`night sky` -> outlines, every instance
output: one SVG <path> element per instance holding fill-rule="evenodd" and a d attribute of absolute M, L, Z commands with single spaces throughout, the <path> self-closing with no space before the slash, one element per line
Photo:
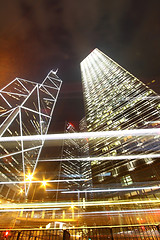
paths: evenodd
<path fill-rule="evenodd" d="M 160 0 L 55 0 L 0 0 L 0 88 L 4 86 L 16 77 L 20 77 L 26 79 L 34 81 L 41 82 L 51 69 L 59 69 L 58 75 L 63 81 L 63 86 L 55 109 L 50 132 L 63 132 L 65 120 L 70 121 L 77 126 L 80 119 L 84 116 L 83 101 L 81 82 L 79 64 L 94 48 L 98 48 L 133 74 L 145 83 L 149 83 L 151 88 L 160 93 L 160 23 Z M 157 80 L 152 83 L 152 80 Z"/>
<path fill-rule="evenodd" d="M 41 82 L 51 69 L 59 69 L 58 74 L 63 81 L 63 86 L 55 110 L 51 128 L 51 131 L 63 131 L 64 123 L 65 120 L 71 121 L 77 126 L 79 121 L 84 115 L 79 63 L 96 47 L 101 50 L 133 74 L 146 83 L 156 80 L 156 83 L 150 85 L 153 89 L 160 92 L 159 81 L 160 83 L 160 50 L 159 46 L 160 42 L 160 16 L 159 12 L 160 6 L 160 1 L 151 0 L 86 0 L 40 0 L 36 1 L 30 0 L 1 0 L 0 15 L 0 87 L 2 87 L 16 77 L 20 77 L 26 79 Z"/>

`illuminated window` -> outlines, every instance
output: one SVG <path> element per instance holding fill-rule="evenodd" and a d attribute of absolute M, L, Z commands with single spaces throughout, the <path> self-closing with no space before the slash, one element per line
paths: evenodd
<path fill-rule="evenodd" d="M 150 164 L 153 163 L 153 159 L 149 158 L 146 158 L 145 160 L 146 164 Z"/>
<path fill-rule="evenodd" d="M 135 168 L 134 163 L 133 162 L 129 162 L 127 165 L 129 171 L 133 171 Z"/>
<path fill-rule="evenodd" d="M 121 179 L 121 182 L 122 186 L 127 186 L 133 184 L 133 181 L 130 175 L 125 175 L 127 176 L 123 176 Z"/>
<path fill-rule="evenodd" d="M 112 172 L 112 176 L 115 177 L 119 176 L 118 175 L 118 169 L 116 168 L 114 168 Z"/>

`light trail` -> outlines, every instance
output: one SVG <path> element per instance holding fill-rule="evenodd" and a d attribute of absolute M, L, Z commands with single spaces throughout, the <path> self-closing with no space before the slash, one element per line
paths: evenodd
<path fill-rule="evenodd" d="M 148 187 L 140 187 L 126 188 L 122 188 L 106 189 L 99 189 L 93 190 L 95 189 L 89 190 L 85 190 L 79 191 L 81 190 L 71 191 L 64 191 L 60 193 L 76 193 L 74 194 L 81 193 L 85 193 L 96 192 L 94 193 L 103 192 L 101 193 L 105 192 L 109 192 L 124 191 L 130 191 L 143 190 L 154 189 L 152 190 L 160 189 L 160 186 L 152 186 Z"/>
<path fill-rule="evenodd" d="M 78 207 L 86 207 L 109 206 L 128 205 L 147 204 L 150 206 L 150 204 L 160 203 L 160 199 L 152 200 L 146 199 L 148 200 L 132 201 L 120 201 L 116 202 L 112 201 L 96 201 L 84 202 L 63 202 L 45 203 L 36 203 L 10 204 L 0 204 L 0 210 L 4 210 L 19 209 L 23 210 L 24 209 L 38 209 L 40 210 L 46 208 L 44 209 L 53 208 L 71 208 L 71 206 Z"/>
<path fill-rule="evenodd" d="M 106 211 L 102 211 L 82 212 L 76 213 L 73 215 L 77 216 L 82 215 L 86 215 L 103 214 L 120 214 L 118 213 L 123 214 L 133 213 L 135 214 L 137 213 L 138 214 L 142 212 L 145 214 L 146 212 L 146 214 L 151 213 L 155 213 L 160 211 L 160 208 L 153 209 L 151 208 L 149 209 L 135 209 L 129 210 L 131 209 L 127 210 L 114 210 Z M 10 209 L 4 210 L 6 209 L 0 209 L 0 212 L 21 212 L 21 211 L 25 212 L 40 211 L 38 212 L 42 211 L 46 211 L 61 210 L 60 208 L 55 208 L 51 207 L 53 208 L 36 208 L 32 209 L 28 208 L 24 209 L 23 208 L 19 209 Z"/>
<path fill-rule="evenodd" d="M 7 209 L 7 211 L 3 209 L 0 209 L 0 212 L 19 212 L 23 211 L 24 212 L 39 211 L 47 211 L 60 210 L 60 208 L 44 208 L 38 209 L 40 208 L 35 209 L 37 208 L 31 209 L 27 208 L 29 209 Z"/>
<path fill-rule="evenodd" d="M 0 182 L 0 185 L 7 184 L 7 185 L 12 184 L 24 184 L 29 183 L 27 184 L 34 183 L 42 183 L 43 185 L 44 180 L 40 180 L 42 181 L 16 181 L 4 182 Z M 91 179 L 68 179 L 64 180 L 46 180 L 47 183 L 63 182 L 69 182 L 67 181 L 72 182 L 87 181 Z"/>
<path fill-rule="evenodd" d="M 128 160 L 137 159 L 154 158 L 160 158 L 160 154 L 144 154 L 140 155 L 129 155 L 113 156 L 109 156 L 105 157 L 107 156 L 101 157 L 89 157 L 77 158 L 73 158 L 67 159 L 69 158 L 57 159 L 50 159 L 38 160 L 41 162 L 51 162 L 68 161 L 96 161 L 94 160 L 101 161 L 106 161 L 123 160 Z"/>
<path fill-rule="evenodd" d="M 89 132 L 71 133 L 55 134 L 37 135 L 22 136 L 4 137 L 0 137 L 0 142 L 4 142 L 21 141 L 21 140 L 26 141 L 37 141 L 42 140 L 40 141 L 51 140 L 57 140 L 74 139 L 93 138 L 113 137 L 117 137 L 134 136 L 143 136 L 152 135 L 152 136 L 156 135 L 160 135 L 160 129 L 158 128 L 152 128 L 148 129 L 140 129 L 124 130 L 112 131 L 94 132 Z"/>
<path fill-rule="evenodd" d="M 81 212 L 77 214 L 77 213 L 74 214 L 77 215 L 79 214 L 82 215 L 99 214 L 104 214 L 119 213 L 121 214 L 126 213 L 134 213 L 138 212 L 137 213 L 141 212 L 146 213 L 144 212 L 151 213 L 155 212 L 160 211 L 160 208 L 153 209 L 151 208 L 149 209 L 133 209 L 129 210 L 131 209 L 127 210 L 115 210 L 101 211 L 97 211 L 93 212 L 95 211 L 89 212 Z"/>

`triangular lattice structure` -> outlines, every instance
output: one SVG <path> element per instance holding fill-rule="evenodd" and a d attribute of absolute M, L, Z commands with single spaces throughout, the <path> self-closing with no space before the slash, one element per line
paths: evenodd
<path fill-rule="evenodd" d="M 0 90 L 0 137 L 12 136 L 39 135 L 43 135 L 47 133 L 57 99 L 61 86 L 62 82 L 59 78 L 54 71 L 50 71 L 47 76 L 41 84 L 26 80 L 17 78 Z M 25 142 L 23 140 L 10 143 L 0 143 L 0 157 L 1 161 L 0 163 L 1 167 L 0 180 L 1 182 L 22 181 L 26 181 L 26 175 L 28 172 L 33 173 L 36 167 L 42 148 L 44 141 L 39 140 L 30 142 Z M 10 191 L 14 191 L 16 186 L 9 185 L 7 196 Z M 24 185 L 25 194 L 27 195 L 29 187 L 29 183 Z"/>

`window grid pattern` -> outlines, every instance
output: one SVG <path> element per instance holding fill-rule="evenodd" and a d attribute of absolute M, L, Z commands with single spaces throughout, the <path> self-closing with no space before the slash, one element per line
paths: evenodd
<path fill-rule="evenodd" d="M 159 127 L 160 113 L 160 97 L 152 90 L 114 61 L 97 49 L 94 49 L 81 63 L 81 70 L 83 91 L 88 131 L 102 131 L 117 130 Z M 129 154 L 159 153 L 159 145 L 160 141 L 159 136 L 121 137 L 117 136 L 116 138 L 94 139 L 89 139 L 90 156 L 111 156 Z M 102 177 L 101 176 L 103 172 L 112 172 L 111 176 L 103 177 L 103 180 L 109 181 L 114 181 L 113 178 L 122 176 L 135 170 L 141 165 L 149 165 L 158 159 L 142 159 L 140 160 L 102 161 L 104 162 L 92 161 L 92 168 L 93 182 L 97 182 L 102 181 Z"/>

